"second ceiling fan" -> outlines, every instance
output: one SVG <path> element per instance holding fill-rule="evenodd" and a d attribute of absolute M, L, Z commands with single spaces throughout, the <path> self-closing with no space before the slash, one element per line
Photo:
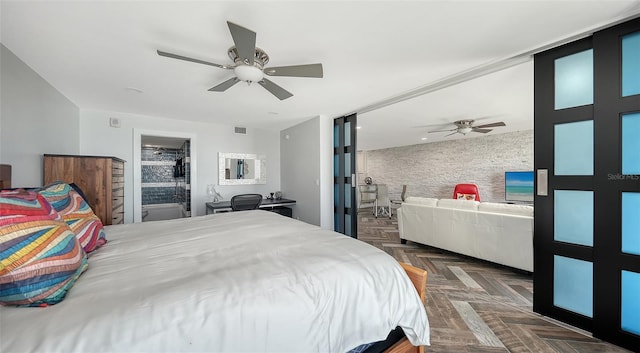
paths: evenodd
<path fill-rule="evenodd" d="M 470 119 L 463 120 L 459 120 L 452 123 L 457 127 L 453 129 L 443 130 L 438 130 L 428 131 L 428 133 L 443 132 L 447 132 L 454 131 L 444 137 L 449 136 L 458 133 L 465 135 L 470 132 L 487 133 L 493 130 L 488 128 L 506 126 L 505 122 L 498 122 L 486 124 L 475 126 L 473 126 L 474 120 Z"/>
<path fill-rule="evenodd" d="M 228 55 L 234 64 L 224 65 L 187 57 L 163 51 L 157 50 L 158 55 L 167 57 L 216 67 L 234 71 L 235 76 L 209 89 L 209 91 L 221 92 L 225 91 L 237 83 L 243 81 L 249 84 L 256 82 L 282 101 L 294 95 L 263 76 L 265 75 L 272 76 L 307 77 L 316 78 L 323 78 L 323 69 L 321 63 L 264 68 L 270 57 L 261 49 L 256 47 L 256 33 L 246 28 L 227 21 L 228 26 L 235 45 L 228 49 Z"/>

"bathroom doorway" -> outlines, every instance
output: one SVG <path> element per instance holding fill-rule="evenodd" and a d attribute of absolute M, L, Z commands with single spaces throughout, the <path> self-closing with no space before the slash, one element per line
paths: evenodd
<path fill-rule="evenodd" d="M 136 131 L 134 145 L 134 222 L 145 222 L 190 217 L 195 214 L 193 206 L 192 192 L 195 180 L 193 171 L 195 162 L 193 143 L 193 137 L 172 132 L 148 131 Z"/>

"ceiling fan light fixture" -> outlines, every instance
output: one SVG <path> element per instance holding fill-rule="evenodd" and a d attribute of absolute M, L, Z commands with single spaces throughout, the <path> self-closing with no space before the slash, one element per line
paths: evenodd
<path fill-rule="evenodd" d="M 465 127 L 460 127 L 458 130 L 459 133 L 466 134 L 472 131 L 472 127 L 464 126 Z"/>
<path fill-rule="evenodd" d="M 237 78 L 241 81 L 247 82 L 248 83 L 261 81 L 263 79 L 264 75 L 262 70 L 255 66 L 243 65 L 239 65 L 234 68 L 234 72 Z"/>

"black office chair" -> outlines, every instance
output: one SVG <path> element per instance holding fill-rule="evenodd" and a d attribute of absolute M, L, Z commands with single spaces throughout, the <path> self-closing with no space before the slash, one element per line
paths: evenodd
<path fill-rule="evenodd" d="M 251 210 L 258 209 L 262 202 L 263 198 L 261 194 L 240 194 L 232 197 L 230 201 L 231 207 L 233 211 L 238 211 Z"/>

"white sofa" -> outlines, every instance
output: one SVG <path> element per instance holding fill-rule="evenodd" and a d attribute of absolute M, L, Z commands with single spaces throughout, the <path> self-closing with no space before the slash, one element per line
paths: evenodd
<path fill-rule="evenodd" d="M 533 273 L 533 207 L 526 205 L 507 204 L 461 200 L 408 197 L 397 211 L 400 236 L 402 243 L 408 240 L 481 259 L 523 270 Z"/>

